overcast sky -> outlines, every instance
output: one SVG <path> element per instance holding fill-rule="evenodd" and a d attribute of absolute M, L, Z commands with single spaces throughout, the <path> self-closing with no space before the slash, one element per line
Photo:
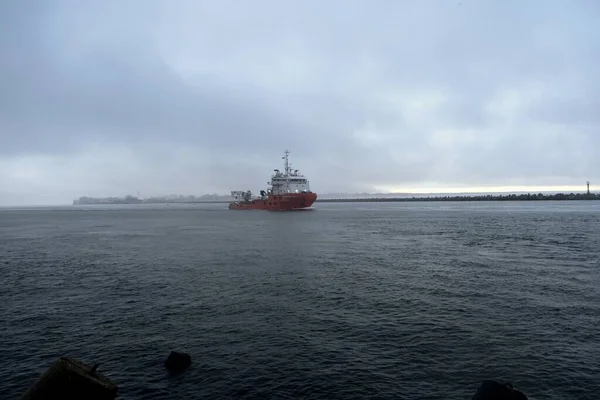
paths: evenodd
<path fill-rule="evenodd" d="M 0 9 L 0 204 L 40 204 L 69 203 L 78 196 L 139 195 L 227 193 L 231 190 L 263 190 L 273 169 L 282 167 L 283 150 L 290 148 L 292 165 L 307 175 L 316 193 L 371 191 L 452 191 L 554 186 L 582 190 L 587 180 L 600 183 L 600 1 L 540 0 L 285 1 L 113 0 L 1 0 Z"/>

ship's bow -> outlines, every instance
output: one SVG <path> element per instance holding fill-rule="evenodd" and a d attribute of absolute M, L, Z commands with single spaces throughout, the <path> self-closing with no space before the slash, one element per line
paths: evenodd
<path fill-rule="evenodd" d="M 317 194 L 315 193 L 306 193 L 305 202 L 305 207 L 311 207 L 316 200 L 317 198 Z"/>
<path fill-rule="evenodd" d="M 317 199 L 317 194 L 310 192 L 308 193 L 301 193 L 298 195 L 294 196 L 291 209 L 301 209 L 310 208 Z"/>

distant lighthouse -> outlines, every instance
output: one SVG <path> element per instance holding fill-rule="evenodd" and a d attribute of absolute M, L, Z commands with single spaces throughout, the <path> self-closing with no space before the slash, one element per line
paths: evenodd
<path fill-rule="evenodd" d="M 587 193 L 589 196 L 590 192 L 590 183 L 591 182 L 587 181 Z"/>

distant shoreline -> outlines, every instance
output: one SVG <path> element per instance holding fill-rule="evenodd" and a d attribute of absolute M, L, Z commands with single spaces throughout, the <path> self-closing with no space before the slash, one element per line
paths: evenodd
<path fill-rule="evenodd" d="M 343 199 L 317 199 L 317 202 L 433 202 L 446 201 L 450 202 L 473 201 L 542 201 L 546 200 L 554 201 L 577 200 L 600 200 L 600 195 L 592 193 L 588 194 L 566 194 L 561 193 L 553 195 L 533 194 L 490 195 L 470 196 L 444 196 L 422 197 L 395 197 L 377 198 L 373 197 L 369 198 Z"/>
<path fill-rule="evenodd" d="M 488 195 L 477 195 L 479 196 L 467 195 L 414 197 L 376 197 L 354 198 L 335 198 L 317 199 L 316 202 L 323 203 L 353 203 L 376 202 L 438 202 L 443 201 L 447 202 L 484 201 L 539 201 L 600 200 L 600 194 L 590 193 L 567 194 L 561 193 L 549 195 L 540 193 L 536 194 L 530 194 Z M 164 200 L 144 200 L 135 198 L 123 199 L 119 199 L 111 198 L 110 200 L 96 199 L 90 199 L 86 201 L 74 201 L 72 205 L 105 205 L 144 204 L 215 204 L 230 203 L 232 200 L 176 200 L 172 201 Z"/>

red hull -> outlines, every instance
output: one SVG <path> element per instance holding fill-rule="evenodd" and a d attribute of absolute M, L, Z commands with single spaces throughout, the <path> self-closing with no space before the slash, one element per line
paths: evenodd
<path fill-rule="evenodd" d="M 259 199 L 248 202 L 233 202 L 229 204 L 229 210 L 258 210 L 281 211 L 299 210 L 311 207 L 317 198 L 317 193 L 287 193 L 280 195 L 269 195 L 266 200 Z"/>

